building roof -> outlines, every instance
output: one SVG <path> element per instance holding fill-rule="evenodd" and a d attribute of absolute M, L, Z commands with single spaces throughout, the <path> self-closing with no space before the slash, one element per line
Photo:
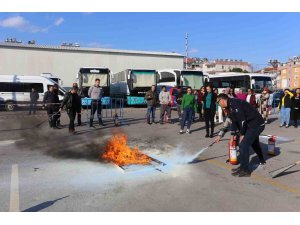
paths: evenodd
<path fill-rule="evenodd" d="M 12 48 L 25 49 L 29 49 L 36 50 L 34 49 L 45 50 L 63 51 L 78 52 L 92 52 L 113 53 L 128 54 L 147 55 L 166 56 L 181 57 L 183 58 L 184 56 L 178 53 L 158 52 L 146 51 L 126 50 L 111 49 L 97 48 L 78 47 L 72 46 L 56 46 L 44 45 L 28 44 L 14 43 L 4 42 L 0 42 L 0 48 Z"/>
<path fill-rule="evenodd" d="M 249 66 L 251 65 L 247 62 L 239 61 L 217 61 L 213 62 L 216 64 L 227 65 L 244 65 Z"/>

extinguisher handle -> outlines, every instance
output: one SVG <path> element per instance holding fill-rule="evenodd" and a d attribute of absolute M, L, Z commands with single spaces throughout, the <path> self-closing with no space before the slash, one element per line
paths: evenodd
<path fill-rule="evenodd" d="M 216 142 L 215 141 L 211 143 L 208 147 L 212 147 Z"/>

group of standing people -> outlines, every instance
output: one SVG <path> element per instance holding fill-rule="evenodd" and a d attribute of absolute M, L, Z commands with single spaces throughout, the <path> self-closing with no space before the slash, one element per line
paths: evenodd
<path fill-rule="evenodd" d="M 79 89 L 77 83 L 73 83 L 72 88 L 66 93 L 62 102 L 59 101 L 58 92 L 58 87 L 50 86 L 47 92 L 45 92 L 43 100 L 43 108 L 47 107 L 47 112 L 49 124 L 50 127 L 54 129 L 61 129 L 60 124 L 60 118 L 62 109 L 66 108 L 67 113 L 69 118 L 69 133 L 75 134 L 75 119 L 77 114 L 77 122 L 78 126 L 82 126 L 81 117 L 82 106 L 81 99 L 84 97 L 81 89 Z M 90 127 L 95 127 L 93 126 L 94 114 L 97 112 L 98 121 L 100 126 L 105 126 L 102 119 L 102 108 L 101 99 L 103 95 L 103 90 L 100 84 L 100 79 L 97 78 L 94 85 L 90 87 L 88 91 L 88 95 L 91 99 L 91 110 L 89 124 Z M 37 103 L 33 100 L 38 98 L 33 88 L 32 93 L 32 101 L 31 106 Z M 30 115 L 32 110 L 34 114 L 35 112 L 34 107 L 30 107 Z"/>
<path fill-rule="evenodd" d="M 292 113 L 292 115 L 294 122 L 294 127 L 298 129 L 298 121 L 300 114 L 300 88 L 297 88 L 293 94 L 289 89 L 285 89 L 283 95 L 281 96 L 278 108 L 280 112 L 280 127 L 286 126 L 284 127 L 288 128 L 290 125 L 290 117 Z"/>

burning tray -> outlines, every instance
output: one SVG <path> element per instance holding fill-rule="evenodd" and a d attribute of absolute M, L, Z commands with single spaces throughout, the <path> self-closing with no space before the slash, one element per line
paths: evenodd
<path fill-rule="evenodd" d="M 166 165 L 166 164 L 154 158 L 147 155 L 142 152 L 136 147 L 132 149 L 127 144 L 127 136 L 124 134 L 116 134 L 111 137 L 107 142 L 105 147 L 105 151 L 100 158 L 106 161 L 114 163 L 118 167 L 125 171 L 151 170 L 152 169 L 162 172 L 160 168 Z"/>

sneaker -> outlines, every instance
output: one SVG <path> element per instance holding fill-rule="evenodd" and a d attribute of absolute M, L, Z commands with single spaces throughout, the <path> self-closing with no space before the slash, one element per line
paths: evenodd
<path fill-rule="evenodd" d="M 287 128 L 289 128 L 289 125 L 284 126 Z"/>
<path fill-rule="evenodd" d="M 280 125 L 280 127 L 283 127 L 285 125 Z"/>
<path fill-rule="evenodd" d="M 260 162 L 259 165 L 265 165 L 266 163 L 266 161 L 262 161 L 264 162 Z"/>
<path fill-rule="evenodd" d="M 179 134 L 183 134 L 184 132 L 185 131 L 181 130 L 180 129 Z"/>
<path fill-rule="evenodd" d="M 212 134 L 211 133 L 210 138 L 213 138 L 214 136 L 214 134 Z"/>
<path fill-rule="evenodd" d="M 188 128 L 186 131 L 187 134 L 190 134 L 190 130 Z"/>
<path fill-rule="evenodd" d="M 206 134 L 205 137 L 208 138 L 209 136 L 209 134 Z"/>

